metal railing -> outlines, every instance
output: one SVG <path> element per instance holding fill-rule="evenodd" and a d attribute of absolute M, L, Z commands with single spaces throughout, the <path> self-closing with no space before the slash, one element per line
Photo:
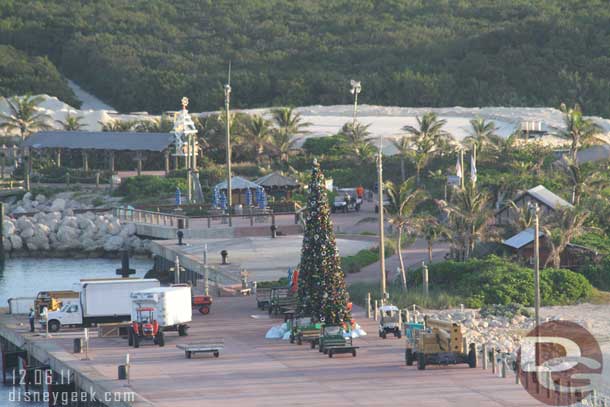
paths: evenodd
<path fill-rule="evenodd" d="M 142 210 L 139 209 L 123 208 L 118 207 L 113 209 L 113 215 L 123 222 L 129 222 L 163 226 L 176 227 L 181 229 L 185 229 L 189 228 L 189 218 L 188 216 L 166 213 Z"/>

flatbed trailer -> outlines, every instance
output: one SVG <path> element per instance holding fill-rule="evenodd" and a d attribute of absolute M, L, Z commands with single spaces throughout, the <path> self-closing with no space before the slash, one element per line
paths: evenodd
<path fill-rule="evenodd" d="M 185 354 L 185 358 L 190 359 L 197 353 L 212 353 L 214 357 L 218 358 L 220 355 L 220 351 L 224 349 L 224 340 L 220 338 L 210 338 L 210 339 L 201 341 L 196 343 L 182 344 L 178 344 L 175 346 L 179 349 L 184 350 Z"/>

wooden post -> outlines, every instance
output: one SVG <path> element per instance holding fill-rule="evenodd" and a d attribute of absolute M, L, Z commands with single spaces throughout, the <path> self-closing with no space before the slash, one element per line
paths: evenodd
<path fill-rule="evenodd" d="M 515 378 L 515 384 L 520 384 L 520 374 L 521 372 L 520 363 L 518 359 L 516 363 Z"/>
<path fill-rule="evenodd" d="M 374 320 L 377 321 L 378 319 L 378 300 L 374 300 Z"/>
<path fill-rule="evenodd" d="M 496 351 L 495 347 L 493 347 L 491 353 L 491 360 L 492 370 L 492 374 L 496 375 Z"/>
<path fill-rule="evenodd" d="M 58 168 L 61 167 L 61 149 L 57 149 L 56 152 L 56 165 Z"/>
<path fill-rule="evenodd" d="M 552 392 L 551 388 L 555 386 L 553 386 L 552 377 L 552 372 L 548 372 L 546 385 L 547 389 L 547 398 L 550 400 L 552 396 Z"/>
<path fill-rule="evenodd" d="M 98 170 L 96 173 L 96 189 L 99 189 L 100 183 L 100 173 Z"/>
<path fill-rule="evenodd" d="M 85 151 L 82 152 L 83 165 L 83 169 L 86 173 L 89 169 L 88 158 L 88 153 Z"/>
<path fill-rule="evenodd" d="M 169 150 L 165 150 L 164 154 L 165 162 L 165 173 L 166 177 L 169 173 L 170 171 L 170 155 Z"/>
<path fill-rule="evenodd" d="M 371 317 L 371 296 L 370 292 L 367 293 L 366 302 L 366 315 L 369 320 Z"/>
<path fill-rule="evenodd" d="M 4 203 L 0 201 L 0 267 L 3 267 L 5 258 L 4 248 L 3 244 L 4 234 L 3 228 L 4 214 Z"/>
<path fill-rule="evenodd" d="M 70 173 L 68 172 L 66 172 L 66 185 L 70 185 Z"/>
<path fill-rule="evenodd" d="M 506 378 L 507 374 L 507 365 L 506 360 L 503 356 L 501 363 L 501 376 L 502 378 Z"/>
<path fill-rule="evenodd" d="M 3 180 L 4 180 L 5 173 L 6 159 L 7 149 L 6 145 L 3 144 L 1 148 L 2 150 L 0 153 L 2 159 L 1 168 L 0 178 Z"/>
<path fill-rule="evenodd" d="M 428 296 L 429 292 L 429 288 L 428 269 L 427 265 L 422 261 L 422 265 L 423 285 L 423 292 L 425 296 Z"/>
<path fill-rule="evenodd" d="M 137 168 L 137 176 L 141 176 L 142 168 L 142 164 L 143 156 L 141 151 L 138 151 L 136 154 Z"/>
<path fill-rule="evenodd" d="M 109 171 L 112 173 L 114 173 L 115 169 L 115 156 L 113 151 L 111 151 L 110 150 L 108 160 L 109 158 Z"/>
<path fill-rule="evenodd" d="M 194 135 L 192 135 L 192 162 L 193 170 L 197 171 L 197 149 L 198 151 L 196 144 L 197 144 L 196 139 L 196 134 Z"/>
<path fill-rule="evenodd" d="M 488 367 L 488 353 L 487 346 L 488 345 L 484 344 L 482 346 L 482 351 L 483 355 L 482 360 L 482 368 L 486 370 Z"/>

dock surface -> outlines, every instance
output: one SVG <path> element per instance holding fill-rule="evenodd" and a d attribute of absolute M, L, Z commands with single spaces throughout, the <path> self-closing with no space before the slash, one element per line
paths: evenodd
<path fill-rule="evenodd" d="M 283 323 L 281 319 L 271 319 L 266 312 L 256 309 L 255 297 L 224 297 L 215 299 L 210 315 L 194 314 L 188 337 L 180 337 L 174 332 L 166 333 L 166 346 L 162 348 L 148 344 L 136 349 L 128 347 L 126 339 L 93 337 L 90 341 L 89 360 L 80 360 L 84 355 L 70 355 L 73 338 L 80 333 L 61 333 L 50 339 L 39 338 L 34 340 L 49 342 L 66 352 L 55 352 L 58 358 L 74 358 L 72 365 L 113 389 L 133 390 L 139 396 L 135 406 L 190 407 L 213 406 L 287 406 L 300 405 L 363 406 L 389 405 L 446 406 L 537 406 L 541 405 L 510 378 L 501 379 L 480 368 L 470 369 L 465 365 L 446 367 L 430 366 L 419 372 L 415 366 L 404 366 L 405 339 L 380 339 L 377 334 L 375 321 L 366 319 L 361 311 L 355 311 L 355 318 L 370 335 L 353 340 L 360 348 L 355 359 L 349 354 L 335 356 L 331 359 L 306 345 L 299 346 L 288 341 L 264 339 L 269 327 Z M 183 350 L 176 348 L 177 344 L 196 343 L 199 339 L 224 338 L 224 347 L 219 358 L 204 354 L 186 360 Z M 128 352 L 132 363 L 130 384 L 117 380 L 117 366 L 123 363 Z M 27 323 L 13 329 L 27 340 L 33 339 L 26 331 Z M 15 320 L 12 316 L 2 315 L 0 325 Z"/>

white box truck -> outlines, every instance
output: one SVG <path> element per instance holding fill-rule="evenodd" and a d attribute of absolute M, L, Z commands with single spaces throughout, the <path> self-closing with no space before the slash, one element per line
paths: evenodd
<path fill-rule="evenodd" d="M 131 292 L 138 291 L 149 288 L 160 287 L 158 279 L 142 279 L 128 278 L 126 279 L 113 279 L 85 280 L 80 282 L 80 298 L 76 301 L 65 303 L 60 310 L 48 312 L 48 328 L 50 332 L 57 332 L 63 326 L 88 327 L 99 323 L 120 322 L 129 321 L 131 317 Z"/>
<path fill-rule="evenodd" d="M 171 331 L 177 331 L 180 336 L 187 336 L 188 323 L 192 320 L 191 288 L 186 286 L 178 287 L 160 287 L 131 292 L 131 319 L 132 323 L 129 332 L 129 346 L 139 347 L 140 342 L 145 339 L 153 340 L 156 345 L 164 346 L 164 332 Z"/>

